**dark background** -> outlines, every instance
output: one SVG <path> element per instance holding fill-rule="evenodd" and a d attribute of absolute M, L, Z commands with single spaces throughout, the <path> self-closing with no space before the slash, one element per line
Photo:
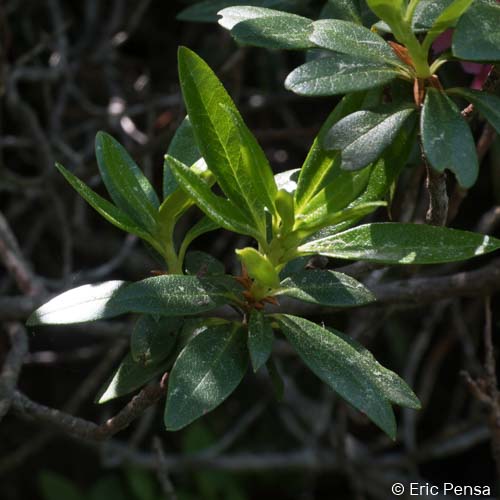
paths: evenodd
<path fill-rule="evenodd" d="M 41 425 L 9 413 L 0 424 L 0 498 L 7 500 L 70 498 L 71 493 L 47 485 L 53 477 L 65 478 L 85 498 L 147 500 L 166 498 L 155 475 L 159 457 L 151 445 L 155 436 L 161 440 L 172 481 L 179 499 L 388 499 L 393 481 L 494 486 L 495 471 L 485 410 L 470 394 L 460 372 L 466 370 L 476 377 L 482 374 L 484 298 L 473 293 L 471 298 L 446 298 L 422 305 L 375 306 L 313 317 L 353 335 L 370 348 L 380 362 L 406 378 L 425 406 L 419 413 L 397 409 L 400 436 L 395 443 L 337 398 L 308 371 L 284 343 L 278 342 L 277 351 L 286 383 L 284 402 L 275 402 L 267 375 L 248 375 L 236 393 L 216 411 L 184 431 L 170 435 L 163 431 L 161 403 L 106 446 L 80 442 Z M 283 90 L 284 76 L 303 60 L 304 55 L 237 47 L 226 31 L 214 24 L 199 24 L 176 21 L 176 15 L 186 3 L 175 1 L 0 1 L 0 208 L 40 286 L 51 294 L 80 284 L 111 279 L 141 280 L 159 266 L 139 242 L 107 224 L 80 199 L 52 166 L 57 160 L 103 195 L 92 146 L 97 130 L 107 130 L 123 143 L 160 192 L 163 156 L 174 131 L 184 117 L 176 70 L 176 47 L 186 45 L 203 57 L 221 78 L 268 155 L 275 172 L 300 167 L 315 134 L 338 99 L 301 98 Z M 33 400 L 101 423 L 125 405 L 126 399 L 99 407 L 92 398 L 124 352 L 133 317 L 103 324 L 30 330 L 30 350 L 18 386 Z M 480 179 L 460 207 L 452 226 L 498 234 L 496 206 L 500 198 L 499 143 L 493 140 L 483 159 Z M 405 170 L 397 188 L 392 213 L 394 220 L 422 221 L 427 207 L 424 169 L 417 164 Z M 0 321 L 23 321 L 42 298 L 24 293 L 0 265 Z M 442 267 L 365 270 L 361 273 L 367 284 L 419 275 L 431 276 L 481 267 L 492 259 L 487 257 L 464 264 Z M 211 253 L 225 262 L 229 272 L 238 272 L 232 250 L 247 243 L 245 239 L 220 231 L 197 240 L 194 247 Z M 10 344 L 0 329 L 0 361 L 4 358 Z M 183 221 L 182 231 L 200 216 L 194 209 Z M 478 138 L 485 126 L 476 116 L 471 123 Z M 468 77 L 455 67 L 453 77 L 466 83 Z M 211 454 L 195 454 L 212 445 Z M 379 211 L 375 217 L 386 220 L 387 212 Z M 498 332 L 493 298 L 494 333 Z"/>

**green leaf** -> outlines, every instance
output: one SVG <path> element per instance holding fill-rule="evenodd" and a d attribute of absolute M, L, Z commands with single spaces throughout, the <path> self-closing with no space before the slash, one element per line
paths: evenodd
<path fill-rule="evenodd" d="M 121 144 L 109 135 L 100 131 L 96 136 L 95 147 L 98 165 L 104 183 L 114 203 L 132 219 L 152 233 L 156 230 L 156 218 L 159 200 L 150 183 Z"/>
<path fill-rule="evenodd" d="M 459 58 L 470 61 L 500 61 L 500 31 L 498 28 L 500 25 L 500 4 L 493 1 L 481 0 L 476 0 L 470 8 L 460 19 L 454 33 L 452 46 L 453 54 Z"/>
<path fill-rule="evenodd" d="M 208 278 L 178 275 L 164 275 L 129 284 L 122 281 L 109 281 L 101 284 L 81 286 L 60 294 L 43 305 L 28 318 L 27 325 L 31 326 L 46 324 L 71 324 L 105 319 L 131 312 L 145 314 L 156 314 L 164 316 L 178 316 L 194 314 L 213 309 L 227 303 L 232 295 L 239 292 L 239 288 L 234 279 L 228 276 Z"/>
<path fill-rule="evenodd" d="M 360 226 L 322 239 L 311 241 L 299 247 L 298 251 L 308 254 L 316 253 L 327 256 L 337 258 L 367 261 L 390 264 L 428 264 L 459 261 L 488 253 L 500 248 L 500 240 L 476 233 L 420 224 L 382 223 L 375 223 Z"/>
<path fill-rule="evenodd" d="M 369 7 L 377 16 L 388 24 L 392 28 L 397 30 L 402 24 L 406 4 L 405 0 L 366 0 L 366 2 Z"/>
<path fill-rule="evenodd" d="M 271 324 L 264 315 L 264 314 L 254 309 L 250 315 L 248 329 L 248 348 L 254 372 L 257 372 L 262 366 L 268 362 L 273 348 L 274 336 Z"/>
<path fill-rule="evenodd" d="M 49 471 L 42 471 L 39 476 L 38 480 L 43 500 L 84 500 L 84 496 L 76 486 L 74 483 L 62 476 Z"/>
<path fill-rule="evenodd" d="M 433 25 L 439 16 L 454 0 L 442 0 L 438 2 L 435 0 L 420 0 L 416 6 L 412 21 L 412 28 L 414 32 L 428 31 Z"/>
<path fill-rule="evenodd" d="M 285 388 L 285 384 L 282 376 L 273 357 L 270 357 L 266 363 L 266 367 L 272 386 L 276 399 L 279 403 L 283 400 Z"/>
<path fill-rule="evenodd" d="M 391 406 L 380 389 L 376 381 L 376 373 L 373 366 L 367 363 L 365 358 L 346 342 L 335 334 L 305 319 L 288 315 L 280 315 L 276 318 L 285 336 L 306 364 L 317 376 L 331 387 L 343 398 L 355 407 L 367 415 L 370 419 L 393 439 L 396 435 L 396 423 Z"/>
<path fill-rule="evenodd" d="M 147 241 L 157 249 L 158 245 L 150 233 L 132 219 L 124 212 L 100 196 L 92 190 L 84 183 L 61 165 L 56 163 L 56 167 L 59 171 L 71 185 L 89 205 L 93 208 L 104 218 L 113 225 L 126 232 L 134 234 Z"/>
<path fill-rule="evenodd" d="M 363 24 L 361 12 L 357 0 L 328 0 L 321 11 L 320 18 L 323 19 L 339 19 L 354 22 L 358 24 Z"/>
<path fill-rule="evenodd" d="M 459 19 L 469 8 L 474 0 L 454 0 L 451 4 L 444 9 L 437 18 L 428 32 L 422 44 L 424 50 L 427 54 L 432 44 L 437 37 L 447 29 L 453 27 Z"/>
<path fill-rule="evenodd" d="M 173 173 L 182 189 L 186 191 L 196 202 L 197 206 L 212 220 L 221 227 L 231 231 L 249 235 L 259 240 L 260 234 L 256 230 L 251 221 L 246 214 L 242 213 L 239 208 L 230 201 L 214 194 L 206 183 L 199 179 L 200 178 L 186 166 L 167 155 L 167 160 L 169 163 Z"/>
<path fill-rule="evenodd" d="M 200 251 L 192 251 L 187 253 L 185 261 L 185 269 L 188 274 L 208 276 L 225 275 L 225 268 L 224 264 L 210 254 Z"/>
<path fill-rule="evenodd" d="M 127 483 L 131 491 L 134 495 L 134 500 L 161 500 L 162 496 L 159 496 L 157 489 L 157 479 L 151 472 L 137 467 L 127 467 L 124 471 L 124 475 Z M 123 496 L 121 500 L 128 500 L 127 496 Z M 100 500 L 106 500 L 105 498 Z"/>
<path fill-rule="evenodd" d="M 304 17 L 282 11 L 245 5 L 245 6 L 232 7 L 221 10 L 219 24 L 230 31 L 235 40 L 242 44 L 272 49 L 305 49 L 314 47 L 309 38 L 312 32 L 312 21 Z"/>
<path fill-rule="evenodd" d="M 402 378 L 392 371 L 384 367 L 378 362 L 370 351 L 351 337 L 342 332 L 327 328 L 330 331 L 345 341 L 366 359 L 367 364 L 370 364 L 373 368 L 375 376 L 374 381 L 387 399 L 391 402 L 397 405 L 417 410 L 421 408 L 421 403 L 411 389 Z"/>
<path fill-rule="evenodd" d="M 165 412 L 165 423 L 167 430 L 175 431 L 181 429 L 218 406 L 233 392 L 242 380 L 248 366 L 248 357 L 246 349 L 246 337 L 239 324 L 227 324 L 209 328 L 198 334 L 183 350 L 177 359 L 170 374 Z"/>
<path fill-rule="evenodd" d="M 201 158 L 201 154 L 197 145 L 190 121 L 187 115 L 174 135 L 167 151 L 167 154 L 186 165 L 190 166 L 196 163 Z M 163 197 L 166 198 L 178 189 L 178 184 L 170 169 L 168 162 L 165 160 L 164 165 L 163 188 Z"/>
<path fill-rule="evenodd" d="M 352 57 L 345 55 L 340 55 L 335 57 L 321 58 L 307 63 L 299 67 L 290 73 L 285 82 L 285 88 L 301 95 L 318 96 L 323 96 L 348 93 L 375 88 L 386 84 L 398 76 L 397 71 L 389 66 L 385 66 L 368 59 L 364 60 L 358 57 Z"/>
<path fill-rule="evenodd" d="M 278 190 L 285 190 L 290 193 L 294 193 L 297 187 L 297 183 L 301 170 L 302 169 L 293 169 L 286 171 L 282 172 L 275 175 L 275 180 Z"/>
<path fill-rule="evenodd" d="M 346 307 L 362 305 L 375 301 L 375 298 L 371 292 L 355 279 L 342 273 L 326 270 L 306 270 L 293 273 L 281 282 L 279 290 L 275 292 L 275 295 L 286 295 L 303 301 L 325 306 L 338 307 Z"/>
<path fill-rule="evenodd" d="M 463 88 L 447 89 L 447 93 L 459 96 L 474 104 L 475 108 L 480 112 L 496 131 L 500 134 L 500 98 L 494 95 L 481 91 Z"/>
<path fill-rule="evenodd" d="M 365 97 L 365 93 L 358 93 L 345 96 L 335 108 L 329 116 L 321 128 L 314 142 L 300 171 L 295 194 L 296 213 L 301 213 L 304 206 L 308 203 L 311 198 L 323 188 L 331 183 L 338 175 L 342 175 L 340 168 L 339 154 L 335 152 L 326 151 L 323 147 L 324 138 L 330 128 L 341 119 L 345 116 L 359 109 L 363 104 Z"/>
<path fill-rule="evenodd" d="M 335 124 L 325 136 L 324 145 L 327 150 L 341 150 L 342 168 L 346 170 L 356 170 L 364 167 L 377 160 L 385 149 L 393 142 L 406 120 L 416 110 L 412 107 L 401 108 L 390 111 L 386 107 L 382 109 L 359 111 L 347 116 Z"/>
<path fill-rule="evenodd" d="M 128 353 L 121 362 L 117 370 L 107 383 L 101 388 L 95 400 L 100 404 L 102 404 L 135 391 L 143 386 L 157 376 L 167 371 L 171 365 L 170 360 L 163 360 L 158 363 L 146 365 L 134 361 L 131 353 Z"/>
<path fill-rule="evenodd" d="M 267 257 L 268 256 L 262 254 L 254 248 L 250 247 L 236 250 L 236 253 L 248 272 L 250 277 L 260 283 L 270 288 L 275 288 L 279 286 L 279 276 L 274 266 Z"/>
<path fill-rule="evenodd" d="M 178 14 L 177 19 L 185 21 L 198 22 L 215 22 L 218 18 L 218 12 L 222 9 L 232 6 L 236 6 L 241 5 L 241 0 L 203 0 L 185 9 Z M 251 5 L 289 11 L 298 9 L 304 0 L 245 0 L 245 5 Z"/>
<path fill-rule="evenodd" d="M 183 323 L 183 319 L 175 318 L 155 317 L 151 315 L 142 315 L 135 324 L 131 337 L 131 354 L 134 361 L 143 365 L 155 364 L 164 359 L 170 354 L 173 349 L 176 342 L 178 332 Z"/>
<path fill-rule="evenodd" d="M 378 60 L 383 63 L 387 62 L 401 66 L 401 62 L 397 57 L 392 49 L 383 38 L 365 27 L 352 22 L 335 19 L 327 19 L 313 22 L 313 31 L 309 39 L 319 47 L 356 57 Z"/>
<path fill-rule="evenodd" d="M 122 500 L 127 497 L 127 493 L 125 492 L 119 477 L 113 476 L 106 476 L 97 480 L 90 488 L 84 500 Z M 147 498 L 143 498 L 140 500 L 150 500 Z M 64 499 L 67 497 L 59 497 Z"/>
<path fill-rule="evenodd" d="M 182 244 L 183 250 L 187 249 L 191 242 L 198 238 L 200 236 L 208 232 L 216 230 L 220 228 L 219 224 L 216 223 L 209 218 L 205 216 L 198 221 L 195 225 L 191 227 L 184 237 Z"/>
<path fill-rule="evenodd" d="M 469 188 L 475 183 L 478 176 L 479 168 L 474 139 L 467 123 L 458 108 L 449 97 L 435 89 L 428 88 L 421 115 L 421 132 L 423 149 L 430 164 L 436 170 L 442 172 L 447 168 L 455 174 L 460 185 L 464 188 Z"/>
<path fill-rule="evenodd" d="M 179 50 L 179 76 L 186 105 L 196 139 L 203 157 L 226 195 L 248 218 L 260 233 L 265 235 L 264 214 L 264 205 L 272 212 L 274 196 L 267 196 L 275 187 L 272 173 L 260 147 L 245 125 L 233 102 L 216 76 L 207 64 L 194 53 L 182 46 Z"/>

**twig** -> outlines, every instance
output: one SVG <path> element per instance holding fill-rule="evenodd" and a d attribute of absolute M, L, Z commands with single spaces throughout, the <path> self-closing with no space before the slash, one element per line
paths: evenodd
<path fill-rule="evenodd" d="M 153 447 L 156 453 L 157 457 L 158 466 L 157 467 L 157 476 L 162 488 L 163 493 L 166 495 L 167 500 L 177 500 L 177 496 L 173 485 L 170 479 L 168 470 L 168 466 L 166 461 L 165 454 L 160 438 L 156 435 L 153 440 Z"/>
<path fill-rule="evenodd" d="M 448 216 L 448 197 L 446 183 L 446 174 L 443 172 L 438 172 L 428 165 L 427 166 L 427 187 L 429 195 L 429 207 L 426 216 L 426 223 L 437 226 L 445 226 Z"/>

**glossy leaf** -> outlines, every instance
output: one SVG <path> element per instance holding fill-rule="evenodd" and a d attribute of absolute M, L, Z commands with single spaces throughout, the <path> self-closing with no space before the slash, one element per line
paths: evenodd
<path fill-rule="evenodd" d="M 325 306 L 338 307 L 347 307 L 367 304 L 374 301 L 375 299 L 371 292 L 355 279 L 342 273 L 326 270 L 306 270 L 290 274 L 287 278 L 282 281 L 279 290 L 274 294 L 289 296 L 303 301 Z"/>
<path fill-rule="evenodd" d="M 237 6 L 242 4 L 241 0 L 204 0 L 186 8 L 178 14 L 177 18 L 180 20 L 194 22 L 216 22 L 218 17 L 218 12 L 222 9 L 232 6 Z M 244 4 L 249 5 L 289 11 L 295 10 L 303 4 L 303 0 L 245 0 Z"/>
<path fill-rule="evenodd" d="M 404 13 L 404 9 L 406 4 L 405 0 L 365 0 L 371 10 L 381 19 L 394 29 L 401 25 Z"/>
<path fill-rule="evenodd" d="M 156 247 L 157 245 L 152 235 L 124 212 L 108 201 L 100 196 L 92 190 L 83 182 L 66 169 L 61 164 L 56 164 L 56 167 L 59 171 L 71 185 L 89 205 L 93 208 L 104 218 L 113 225 L 126 232 L 134 234 L 147 241 L 151 244 Z"/>
<path fill-rule="evenodd" d="M 483 0 L 476 0 L 466 13 L 462 16 L 457 24 L 456 29 L 454 33 L 452 46 L 453 54 L 459 58 L 470 61 L 500 61 L 500 31 L 498 27 L 500 26 L 500 4 L 493 1 Z"/>
<path fill-rule="evenodd" d="M 300 172 L 301 174 L 301 169 L 294 169 L 282 172 L 275 175 L 275 180 L 278 190 L 283 189 L 290 193 L 294 193 L 297 187 L 297 182 L 299 178 Z"/>
<path fill-rule="evenodd" d="M 364 60 L 358 57 L 352 57 L 345 55 L 339 55 L 335 57 L 321 58 L 304 64 L 290 73 L 285 82 L 286 88 L 300 95 L 323 96 L 347 93 L 370 89 L 387 84 L 399 74 L 392 68 L 371 60 Z"/>
<path fill-rule="evenodd" d="M 203 157 L 226 195 L 252 222 L 253 226 L 263 233 L 264 206 L 273 211 L 272 202 L 275 196 L 270 196 L 274 185 L 274 179 L 264 154 L 257 142 L 245 125 L 233 102 L 216 76 L 206 63 L 189 49 L 180 47 L 179 52 L 179 76 L 186 105 L 196 139 Z"/>
<path fill-rule="evenodd" d="M 256 310 L 253 310 L 250 315 L 248 327 L 248 348 L 254 372 L 257 372 L 268 361 L 272 351 L 274 339 L 273 331 L 270 322 L 264 315 L 264 314 Z"/>
<path fill-rule="evenodd" d="M 453 88 L 446 91 L 450 94 L 459 96 L 474 104 L 474 106 L 484 117 L 499 134 L 500 132 L 500 97 L 481 91 L 463 88 Z"/>
<path fill-rule="evenodd" d="M 437 3 L 436 0 L 420 0 L 416 6 L 412 21 L 412 29 L 416 32 L 428 31 L 430 29 L 444 9 L 448 7 L 454 0 L 441 0 Z"/>
<path fill-rule="evenodd" d="M 246 371 L 248 363 L 248 356 L 246 348 L 246 336 L 239 325 L 231 324 L 227 324 L 219 326 L 208 328 L 197 335 L 183 350 L 177 359 L 169 376 L 167 399 L 165 411 L 165 424 L 167 429 L 173 431 L 181 429 L 218 406 L 234 391 L 241 381 Z"/>
<path fill-rule="evenodd" d="M 201 251 L 192 251 L 187 254 L 185 260 L 185 269 L 188 274 L 203 276 L 210 276 L 225 275 L 225 268 L 223 263 L 211 255 Z"/>
<path fill-rule="evenodd" d="M 159 375 L 167 371 L 170 365 L 168 360 L 163 360 L 159 363 L 146 365 L 134 361 L 132 356 L 129 352 L 123 359 L 115 373 L 99 392 L 96 401 L 101 404 L 133 392 L 140 388 Z"/>
<path fill-rule="evenodd" d="M 134 361 L 143 365 L 154 364 L 164 359 L 170 354 L 174 347 L 177 337 L 178 332 L 183 323 L 182 319 L 176 318 L 155 317 L 151 315 L 142 315 L 135 324 L 131 336 L 131 354 Z"/>
<path fill-rule="evenodd" d="M 201 158 L 201 154 L 197 145 L 190 121 L 187 115 L 176 131 L 167 151 L 168 155 L 188 166 L 191 166 Z M 164 166 L 163 189 L 163 197 L 166 198 L 178 189 L 177 181 L 171 172 L 168 162 L 165 159 Z"/>
<path fill-rule="evenodd" d="M 374 223 L 360 226 L 322 239 L 311 241 L 299 247 L 299 252 L 324 255 L 329 257 L 376 262 L 390 264 L 428 264 L 459 261 L 488 253 L 500 248 L 500 240 L 476 233 L 441 227 L 418 224 L 384 223 Z"/>
<path fill-rule="evenodd" d="M 230 201 L 214 194 L 209 187 L 194 173 L 186 166 L 167 155 L 167 160 L 169 163 L 173 173 L 182 189 L 186 191 L 196 202 L 199 208 L 211 219 L 220 226 L 228 230 L 252 236 L 259 239 L 260 235 L 256 230 L 247 216 L 241 212 L 239 208 Z"/>
<path fill-rule="evenodd" d="M 377 425 L 394 440 L 396 433 L 396 423 L 391 406 L 376 382 L 376 367 L 372 365 L 350 345 L 338 336 L 316 324 L 302 318 L 288 315 L 281 315 L 276 317 L 284 334 L 298 354 L 313 372 L 348 402 L 364 413 Z"/>
<path fill-rule="evenodd" d="M 308 18 L 277 10 L 245 5 L 244 6 L 232 7 L 221 10 L 219 24 L 230 31 L 235 40 L 242 44 L 272 49 L 305 49 L 315 47 L 308 38 L 312 33 L 312 21 Z"/>
<path fill-rule="evenodd" d="M 151 232 L 156 230 L 156 216 L 159 205 L 159 200 L 150 183 L 121 144 L 109 135 L 100 131 L 96 136 L 95 146 L 97 161 L 102 179 L 114 203 L 132 219 Z"/>
<path fill-rule="evenodd" d="M 371 59 L 378 60 L 384 63 L 389 62 L 400 65 L 401 61 L 397 58 L 393 50 L 382 37 L 363 26 L 347 21 L 336 19 L 325 19 L 313 23 L 313 29 L 310 40 L 319 47 L 323 48 L 347 55 L 360 57 L 364 59 Z"/>
<path fill-rule="evenodd" d="M 465 188 L 470 188 L 476 181 L 478 174 L 479 168 L 474 139 L 467 123 L 458 108 L 449 97 L 435 89 L 428 88 L 421 115 L 421 132 L 423 149 L 429 162 L 434 169 L 441 172 L 448 169 L 455 174 L 460 185 Z"/>
<path fill-rule="evenodd" d="M 363 24 L 361 12 L 357 0 L 327 0 L 321 12 L 320 19 L 339 19 L 354 22 L 358 24 Z"/>
<path fill-rule="evenodd" d="M 405 407 L 417 410 L 421 408 L 421 403 L 411 389 L 402 378 L 392 371 L 382 366 L 375 358 L 372 353 L 361 344 L 345 333 L 328 328 L 331 331 L 346 342 L 365 358 L 367 363 L 373 366 L 374 381 L 387 399 L 393 403 Z"/>
<path fill-rule="evenodd" d="M 428 32 L 422 44 L 425 52 L 427 52 L 436 38 L 447 29 L 453 27 L 461 16 L 468 10 L 474 0 L 454 0 L 451 4 L 446 7 L 439 15 Z"/>
<path fill-rule="evenodd" d="M 341 150 L 342 168 L 346 170 L 355 170 L 365 167 L 379 158 L 384 150 L 391 144 L 408 118 L 415 110 L 411 107 L 391 111 L 381 110 L 369 110 L 356 112 L 344 118 L 335 124 L 326 135 L 324 141 L 324 147 L 329 150 Z"/>
<path fill-rule="evenodd" d="M 164 316 L 182 316 L 210 310 L 227 303 L 232 293 L 238 293 L 239 287 L 231 277 L 201 278 L 194 276 L 172 275 L 163 275 L 128 284 L 122 281 L 109 281 L 101 284 L 81 286 L 60 294 L 36 310 L 29 318 L 27 324 L 31 326 L 43 324 L 66 324 L 86 322 L 109 318 L 131 312 L 145 314 L 156 314 Z"/>

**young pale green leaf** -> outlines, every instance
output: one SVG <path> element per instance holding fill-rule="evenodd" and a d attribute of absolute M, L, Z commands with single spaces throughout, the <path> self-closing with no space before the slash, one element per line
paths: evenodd
<path fill-rule="evenodd" d="M 271 354 L 274 340 L 274 336 L 271 324 L 270 323 L 263 313 L 254 309 L 250 315 L 248 327 L 248 348 L 254 372 L 257 372 L 262 366 L 268 362 Z"/>
<path fill-rule="evenodd" d="M 301 66 L 290 73 L 285 82 L 286 88 L 300 95 L 317 96 L 323 96 L 348 93 L 375 88 L 387 84 L 398 76 L 397 70 L 388 65 L 384 65 L 379 62 L 345 55 L 340 56 L 316 59 Z"/>
<path fill-rule="evenodd" d="M 56 164 L 56 167 L 59 171 L 71 185 L 89 205 L 93 208 L 104 218 L 113 225 L 126 232 L 134 234 L 147 241 L 156 248 L 158 246 L 152 235 L 146 230 L 139 225 L 124 212 L 100 196 L 92 190 L 83 182 L 66 169 L 61 164 Z"/>
<path fill-rule="evenodd" d="M 285 336 L 309 368 L 343 398 L 366 415 L 394 440 L 396 433 L 396 422 L 391 406 L 377 384 L 376 378 L 378 370 L 352 347 L 340 337 L 316 324 L 302 318 L 288 315 L 280 315 L 276 318 Z"/>
<path fill-rule="evenodd" d="M 500 31 L 498 28 L 500 25 L 500 4 L 493 1 L 483 0 L 476 0 L 466 13 L 460 18 L 453 36 L 452 49 L 455 56 L 462 59 L 470 61 L 500 61 Z"/>
<path fill-rule="evenodd" d="M 430 164 L 436 170 L 442 172 L 447 168 L 455 174 L 460 185 L 465 188 L 470 188 L 476 181 L 479 170 L 475 144 L 470 128 L 458 108 L 448 96 L 433 88 L 429 88 L 423 105 L 420 124 L 423 149 Z"/>
<path fill-rule="evenodd" d="M 386 148 L 392 143 L 407 119 L 415 110 L 412 106 L 387 112 L 380 110 L 359 111 L 347 116 L 335 124 L 326 135 L 324 141 L 324 147 L 329 150 L 341 150 L 342 168 L 346 170 L 357 170 L 367 166 L 378 159 Z"/>
<path fill-rule="evenodd" d="M 495 95 L 489 94 L 485 92 L 466 88 L 455 88 L 446 90 L 448 94 L 457 95 L 471 102 L 474 106 L 500 135 L 500 98 Z"/>
<path fill-rule="evenodd" d="M 366 93 L 356 93 L 345 96 L 335 108 L 321 128 L 313 144 L 301 169 L 297 183 L 295 195 L 295 202 L 297 213 L 301 213 L 305 205 L 310 201 L 313 196 L 326 186 L 332 183 L 338 175 L 342 175 L 340 168 L 339 153 L 326 151 L 323 147 L 324 138 L 330 128 L 341 119 L 351 113 L 359 109 L 362 105 L 365 99 Z"/>
<path fill-rule="evenodd" d="M 459 261 L 488 253 L 500 248 L 500 240 L 476 233 L 422 224 L 375 223 L 360 226 L 322 239 L 311 241 L 299 247 L 299 251 L 308 254 L 319 254 L 336 258 L 359 260 L 390 264 L 428 264 Z"/>
<path fill-rule="evenodd" d="M 470 7 L 474 0 L 455 0 L 443 10 L 437 18 L 428 32 L 422 44 L 424 50 L 427 54 L 432 44 L 439 35 L 449 28 L 454 27 L 458 20 Z"/>
<path fill-rule="evenodd" d="M 248 272 L 249 276 L 264 285 L 270 288 L 274 288 L 278 287 L 280 282 L 278 273 L 276 272 L 275 268 L 266 256 L 257 251 L 255 248 L 249 247 L 236 250 L 236 253 Z"/>
<path fill-rule="evenodd" d="M 212 220 L 221 227 L 231 231 L 249 235 L 259 239 L 260 234 L 253 225 L 252 221 L 247 214 L 242 213 L 239 208 L 230 201 L 214 194 L 208 185 L 203 181 L 185 165 L 167 155 L 166 159 L 169 163 L 172 171 L 182 189 L 188 193 L 196 202 L 199 208 Z"/>
<path fill-rule="evenodd" d="M 223 9 L 233 6 L 237 6 L 242 4 L 241 0 L 203 0 L 190 6 L 183 10 L 178 14 L 177 19 L 184 21 L 197 22 L 216 22 L 218 19 L 218 13 Z M 255 6 L 281 10 L 292 11 L 299 10 L 304 0 L 245 0 L 244 4 L 248 6 Z"/>
<path fill-rule="evenodd" d="M 368 29 L 352 22 L 335 19 L 326 19 L 317 21 L 313 23 L 313 31 L 310 36 L 310 40 L 319 47 L 356 57 L 361 57 L 363 60 L 368 58 L 401 66 L 401 62 L 397 57 L 392 49 L 382 37 Z"/>
<path fill-rule="evenodd" d="M 182 46 L 179 50 L 179 77 L 186 105 L 198 146 L 209 168 L 216 177 L 220 186 L 228 198 L 251 220 L 253 225 L 261 234 L 265 234 L 264 222 L 264 206 L 273 211 L 272 201 L 275 197 L 267 195 L 275 188 L 272 173 L 257 142 L 245 125 L 233 102 L 216 76 L 207 64 L 193 52 Z M 264 182 L 265 189 L 261 189 Z"/>
<path fill-rule="evenodd" d="M 135 324 L 131 336 L 131 354 L 134 361 L 143 365 L 155 364 L 161 361 L 167 357 L 173 349 L 176 341 L 178 332 L 184 321 L 180 318 L 173 318 L 157 317 L 150 315 L 142 315 Z"/>
<path fill-rule="evenodd" d="M 307 49 L 315 46 L 309 39 L 312 32 L 312 23 L 310 19 L 283 11 L 245 5 L 245 6 L 232 7 L 221 10 L 219 24 L 230 31 L 235 40 L 242 44 L 272 49 Z"/>
<path fill-rule="evenodd" d="M 150 183 L 121 144 L 109 135 L 100 131 L 96 136 L 95 147 L 97 160 L 102 179 L 114 203 L 131 218 L 150 232 L 154 232 L 156 228 L 156 216 L 159 205 L 159 200 Z"/>
<path fill-rule="evenodd" d="M 100 284 L 90 285 L 84 285 L 65 292 L 51 299 L 31 314 L 26 323 L 29 326 L 49 324 L 69 324 L 108 318 L 116 315 L 114 310 L 109 307 L 109 303 L 118 291 L 126 287 L 128 283 L 124 281 L 108 281 Z"/>
<path fill-rule="evenodd" d="M 225 269 L 224 264 L 210 254 L 200 251 L 192 251 L 187 253 L 184 264 L 186 272 L 189 274 L 201 276 L 210 276 L 225 275 Z"/>
<path fill-rule="evenodd" d="M 375 376 L 374 381 L 387 399 L 391 402 L 400 406 L 417 410 L 421 408 L 421 403 L 406 382 L 402 379 L 394 372 L 382 366 L 375 358 L 370 351 L 351 337 L 342 332 L 327 328 L 330 331 L 345 341 L 367 360 L 365 361 L 373 366 L 373 372 Z"/>
<path fill-rule="evenodd" d="M 303 301 L 325 306 L 338 307 L 348 307 L 362 305 L 375 301 L 375 298 L 371 292 L 355 279 L 342 273 L 326 270 L 305 270 L 291 274 L 281 282 L 280 288 L 275 293 L 275 295 L 286 295 Z"/>
<path fill-rule="evenodd" d="M 180 126 L 176 131 L 167 151 L 167 154 L 186 165 L 191 166 L 200 160 L 201 154 L 197 145 L 190 121 L 187 115 Z M 177 190 L 178 186 L 177 181 L 171 172 L 168 162 L 165 160 L 164 165 L 163 188 L 163 195 L 164 199 Z"/>
<path fill-rule="evenodd" d="M 115 373 L 101 389 L 96 397 L 96 401 L 101 404 L 135 391 L 159 375 L 167 371 L 171 365 L 169 360 L 163 360 L 156 364 L 152 363 L 146 366 L 135 361 L 129 352 L 124 358 Z"/>
<path fill-rule="evenodd" d="M 240 325 L 232 324 L 227 324 L 219 326 L 210 327 L 199 333 L 183 350 L 177 359 L 170 374 L 165 412 L 165 423 L 167 430 L 175 431 L 181 429 L 218 406 L 234 391 L 241 381 L 247 369 L 248 357 L 246 346 L 246 336 Z"/>
<path fill-rule="evenodd" d="M 365 0 L 368 6 L 377 16 L 388 24 L 396 32 L 403 22 L 404 11 L 406 4 L 405 0 Z"/>
<path fill-rule="evenodd" d="M 86 322 L 109 318 L 131 312 L 145 314 L 155 314 L 165 316 L 178 316 L 194 314 L 216 308 L 228 302 L 231 295 L 238 292 L 239 288 L 234 279 L 228 276 L 211 278 L 177 275 L 162 275 L 130 284 L 122 281 L 109 281 L 101 284 L 81 286 L 60 294 L 43 305 L 28 318 L 27 324 L 30 326 L 48 324 L 69 324 Z"/>

